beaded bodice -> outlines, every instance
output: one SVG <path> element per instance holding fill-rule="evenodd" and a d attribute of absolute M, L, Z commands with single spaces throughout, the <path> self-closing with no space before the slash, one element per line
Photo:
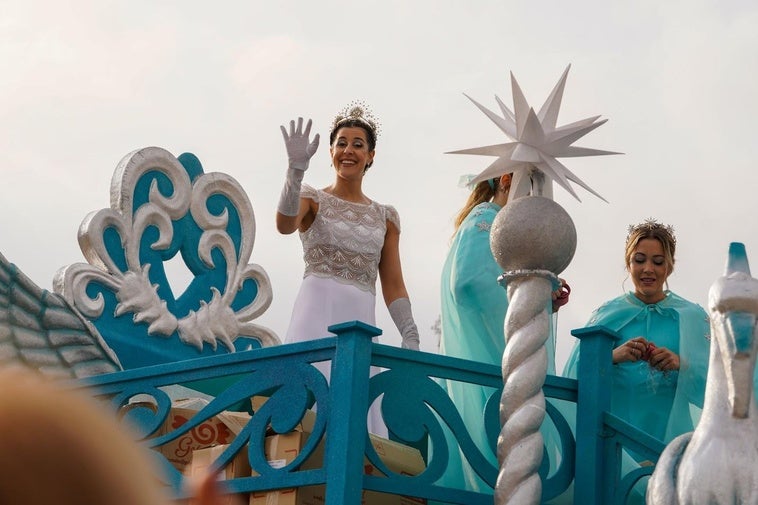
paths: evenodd
<path fill-rule="evenodd" d="M 368 204 L 350 202 L 304 184 L 301 193 L 301 197 L 312 199 L 320 205 L 315 219 L 307 231 L 299 233 L 303 245 L 305 268 L 304 276 L 312 275 L 334 279 L 340 282 L 353 285 L 362 290 L 374 293 L 379 262 L 387 228 L 388 219 L 400 230 L 398 213 L 392 206 L 379 204 L 373 201 Z"/>

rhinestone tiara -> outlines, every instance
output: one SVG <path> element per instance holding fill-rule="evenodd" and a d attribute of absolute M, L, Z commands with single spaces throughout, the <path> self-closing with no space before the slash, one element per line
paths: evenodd
<path fill-rule="evenodd" d="M 380 133 L 380 125 L 377 119 L 369 109 L 367 105 L 361 101 L 357 100 L 351 102 L 335 116 L 332 125 L 332 131 L 334 131 L 342 122 L 350 120 L 357 120 L 366 124 L 374 134 L 374 136 L 378 138 Z"/>
<path fill-rule="evenodd" d="M 660 223 L 654 218 L 651 217 L 638 224 L 628 226 L 628 233 L 626 238 L 627 242 L 632 235 L 633 234 L 642 230 L 648 231 L 657 230 L 664 230 L 671 238 L 673 243 L 676 244 L 676 238 L 674 233 L 674 229 L 671 225 L 667 225 Z"/>

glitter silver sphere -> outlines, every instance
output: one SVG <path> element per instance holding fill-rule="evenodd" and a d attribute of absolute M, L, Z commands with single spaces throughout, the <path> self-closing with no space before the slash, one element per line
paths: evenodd
<path fill-rule="evenodd" d="M 557 275 L 571 263 L 576 247 L 576 229 L 570 216 L 562 207 L 551 199 L 538 196 L 525 196 L 509 202 L 496 216 L 491 227 L 490 244 L 494 258 L 504 271 L 510 271 L 527 269 L 532 270 L 548 270 Z"/>

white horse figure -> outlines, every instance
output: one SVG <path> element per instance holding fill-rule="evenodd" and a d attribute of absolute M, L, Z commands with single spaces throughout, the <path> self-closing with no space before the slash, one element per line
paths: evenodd
<path fill-rule="evenodd" d="M 751 277 L 743 243 L 731 243 L 726 273 L 713 284 L 709 293 L 709 310 L 711 315 L 712 335 L 704 405 L 701 418 L 695 430 L 676 438 L 666 447 L 648 484 L 647 505 L 717 505 L 758 504 L 758 409 L 756 405 L 753 380 L 758 342 L 756 335 L 756 320 L 758 316 L 758 280 Z"/>

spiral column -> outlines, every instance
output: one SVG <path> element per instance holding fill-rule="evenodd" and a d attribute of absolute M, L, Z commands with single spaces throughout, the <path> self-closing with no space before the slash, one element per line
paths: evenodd
<path fill-rule="evenodd" d="M 536 505 L 540 503 L 542 487 L 538 472 L 543 454 L 543 439 L 539 429 L 545 416 L 545 401 L 542 389 L 547 372 L 548 358 L 545 344 L 549 334 L 551 292 L 558 287 L 557 274 L 564 270 L 573 257 L 576 246 L 576 232 L 572 221 L 563 208 L 551 199 L 539 196 L 525 196 L 508 203 L 495 218 L 491 232 L 491 246 L 494 257 L 505 272 L 500 281 L 506 285 L 509 303 L 504 325 L 506 344 L 502 360 L 502 370 L 504 386 L 500 406 L 501 429 L 497 445 L 499 468 L 494 501 L 495 505 Z"/>
<path fill-rule="evenodd" d="M 496 488 L 496 503 L 539 503 L 541 496 L 541 482 L 538 473 L 543 454 L 543 438 L 539 430 L 545 415 L 545 401 L 542 390 L 547 370 L 547 353 L 544 345 L 548 336 L 549 316 L 546 307 L 553 283 L 546 277 L 526 275 L 508 278 L 509 298 L 518 310 L 511 311 L 505 322 L 505 331 L 509 338 L 502 360 L 502 371 L 504 386 L 500 406 L 501 431 L 498 439 L 497 450 L 500 467 Z"/>

